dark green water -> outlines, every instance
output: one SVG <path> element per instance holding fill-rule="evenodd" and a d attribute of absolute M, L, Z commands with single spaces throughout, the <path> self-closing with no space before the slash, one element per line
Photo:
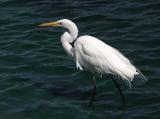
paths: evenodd
<path fill-rule="evenodd" d="M 160 0 L 36 0 L 1 0 L 0 3 L 0 119 L 113 119 L 117 118 L 130 119 L 160 119 L 160 82 L 159 78 L 160 72 Z M 91 75 L 87 72 L 81 72 L 77 71 L 74 63 L 66 54 L 61 46 L 60 36 L 64 31 L 64 29 L 58 28 L 39 28 L 38 24 L 48 21 L 53 21 L 65 18 L 73 20 L 78 26 L 80 35 L 88 34 L 96 37 L 113 46 L 118 49 L 130 59 L 146 76 L 149 80 L 144 84 L 124 91 L 128 107 L 125 113 L 121 114 L 122 108 L 122 103 L 119 95 L 110 77 L 106 77 L 102 79 L 97 79 L 97 93 L 93 108 L 89 108 L 86 106 L 88 102 L 92 87 L 91 82 Z"/>

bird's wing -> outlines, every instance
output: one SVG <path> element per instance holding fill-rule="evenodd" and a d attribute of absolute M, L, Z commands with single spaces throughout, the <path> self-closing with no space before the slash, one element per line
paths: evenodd
<path fill-rule="evenodd" d="M 123 78 L 128 80 L 128 79 L 132 80 L 135 74 L 137 74 L 136 69 L 125 56 L 124 56 L 117 50 L 106 44 L 98 39 L 94 37 L 88 36 L 80 36 L 75 43 L 75 51 L 77 64 L 81 67 L 83 67 L 89 70 L 96 70 L 100 73 L 112 73 L 120 76 Z"/>

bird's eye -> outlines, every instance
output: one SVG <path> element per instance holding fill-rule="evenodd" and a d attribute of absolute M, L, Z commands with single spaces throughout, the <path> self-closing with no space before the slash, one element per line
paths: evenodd
<path fill-rule="evenodd" d="M 59 22 L 59 25 L 62 25 L 62 22 Z"/>

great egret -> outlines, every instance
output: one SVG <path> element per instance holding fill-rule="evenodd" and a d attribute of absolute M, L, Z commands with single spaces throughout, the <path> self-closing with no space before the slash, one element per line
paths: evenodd
<path fill-rule="evenodd" d="M 142 73 L 133 65 L 131 63 L 125 56 L 116 49 L 106 44 L 100 40 L 94 37 L 87 35 L 81 36 L 77 39 L 78 33 L 78 29 L 74 22 L 70 20 L 66 19 L 62 19 L 55 22 L 50 22 L 41 24 L 38 26 L 44 27 L 53 26 L 51 27 L 59 26 L 63 27 L 69 30 L 66 32 L 61 36 L 61 40 L 63 48 L 64 48 L 68 55 L 72 57 L 76 63 L 77 69 L 83 70 L 87 70 L 93 73 L 93 74 L 97 73 L 101 75 L 103 74 L 107 74 L 108 73 L 120 76 L 123 80 L 128 81 L 131 87 L 131 80 L 132 82 L 135 76 L 139 76 L 140 80 L 146 80 L 146 79 Z M 92 104 L 96 91 L 95 77 L 93 77 L 93 82 L 94 88 L 93 86 L 93 91 L 90 102 L 90 106 Z M 125 99 L 122 93 L 121 89 L 115 79 L 113 80 L 115 84 L 115 85 L 120 93 L 124 105 L 126 104 Z M 70 44 L 74 42 L 74 47 Z"/>

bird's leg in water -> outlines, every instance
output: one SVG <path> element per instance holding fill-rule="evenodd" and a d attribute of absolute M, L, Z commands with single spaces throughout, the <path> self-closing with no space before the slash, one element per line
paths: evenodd
<path fill-rule="evenodd" d="M 96 94 L 96 85 L 95 76 L 93 76 L 93 90 L 90 101 L 89 106 L 91 106 L 93 102 L 94 98 Z"/>
<path fill-rule="evenodd" d="M 126 108 L 126 101 L 121 89 L 119 85 L 115 79 L 113 77 L 113 81 L 115 85 L 119 92 L 122 99 L 124 108 L 122 109 L 125 110 Z"/>

